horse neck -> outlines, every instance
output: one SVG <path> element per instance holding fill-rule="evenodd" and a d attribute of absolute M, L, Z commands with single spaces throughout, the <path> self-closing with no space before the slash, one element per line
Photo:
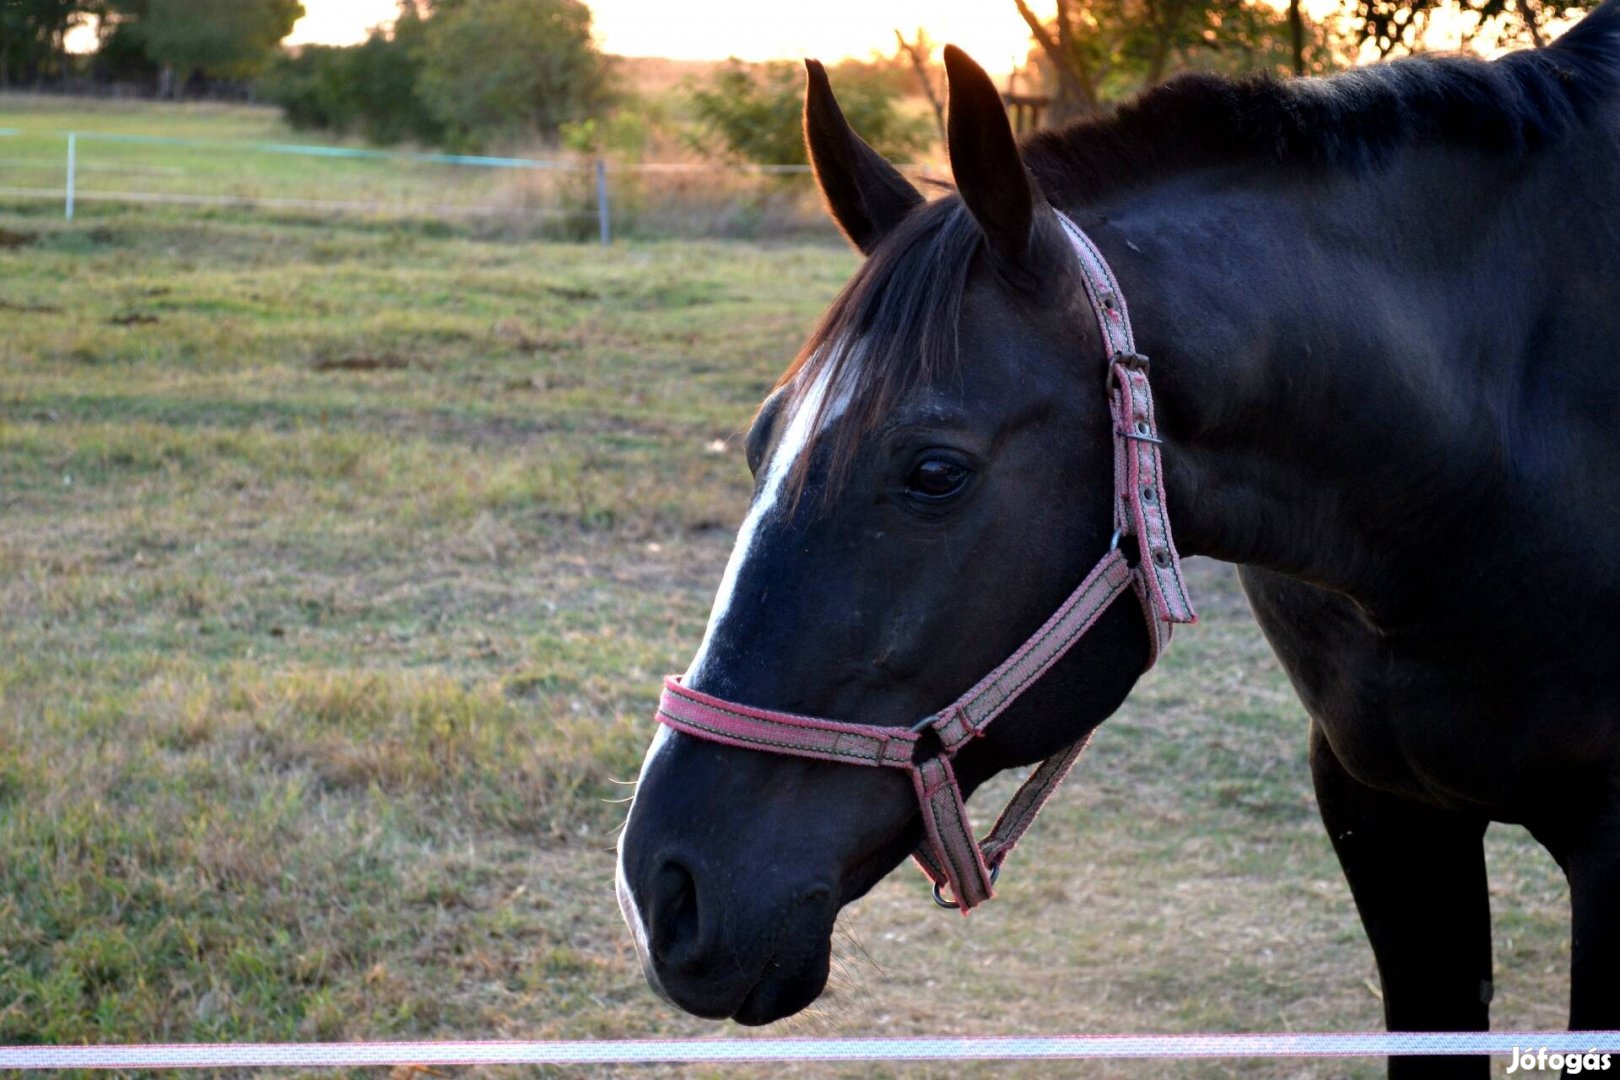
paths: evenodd
<path fill-rule="evenodd" d="M 1268 569 L 1345 593 L 1373 608 L 1408 590 L 1413 547 L 1434 541 L 1451 521 L 1505 509 L 1482 504 L 1499 481 L 1515 396 L 1537 319 L 1546 306 L 1545 283 L 1521 271 L 1551 241 L 1537 230 L 1548 178 L 1559 168 L 1480 162 L 1478 153 L 1414 149 L 1382 169 L 1355 177 L 1238 168 L 1183 179 L 1082 217 L 1114 264 L 1128 299 L 1140 346 L 1151 359 L 1167 449 L 1169 507 L 1182 551 Z"/>

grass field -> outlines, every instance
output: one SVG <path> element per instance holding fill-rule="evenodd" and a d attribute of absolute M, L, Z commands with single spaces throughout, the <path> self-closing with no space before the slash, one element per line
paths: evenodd
<path fill-rule="evenodd" d="M 643 986 L 611 895 L 613 831 L 647 739 L 660 674 L 683 668 L 696 643 L 749 489 L 737 439 L 754 405 L 854 264 L 837 246 L 633 243 L 602 250 L 433 224 L 92 206 L 70 227 L 48 206 L 14 203 L 0 221 L 0 1042 L 761 1034 L 675 1015 Z M 1188 632 L 1114 720 L 1010 864 L 997 902 L 967 921 L 932 909 L 920 876 L 903 869 L 843 917 L 834 987 L 815 1009 L 762 1035 L 1362 1029 L 1379 1024 L 1373 963 L 1313 806 L 1303 755 L 1304 719 L 1223 566 L 1192 568 L 1205 624 Z M 1559 1027 L 1566 997 L 1566 894 L 1556 868 L 1519 830 L 1489 834 L 1497 939 L 1497 1027 Z M 1088 1067 L 1093 1076 L 1376 1076 L 1380 1062 L 1200 1063 Z"/>
<path fill-rule="evenodd" d="M 147 102 L 98 102 L 24 94 L 0 94 L 0 201 L 64 201 L 69 133 L 77 134 L 75 194 L 80 208 L 105 203 L 271 209 L 433 221 L 468 219 L 484 222 L 483 231 L 577 240 L 597 236 L 598 204 L 593 159 L 550 146 L 497 147 L 495 154 L 548 167 L 496 167 L 446 161 L 406 150 L 385 152 L 287 127 L 273 107 L 195 103 L 155 109 Z M 642 172 L 640 162 L 608 154 L 610 225 L 619 237 L 832 237 L 808 175 L 763 176 L 737 172 L 723 163 L 693 160 L 690 153 L 665 146 L 654 169 Z"/>

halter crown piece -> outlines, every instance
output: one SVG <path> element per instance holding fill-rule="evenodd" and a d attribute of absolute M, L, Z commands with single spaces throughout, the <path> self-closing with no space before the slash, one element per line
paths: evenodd
<path fill-rule="evenodd" d="M 1146 358 L 1137 353 L 1124 299 L 1109 265 L 1090 238 L 1064 214 L 1057 215 L 1072 244 L 1107 355 L 1107 379 L 1114 434 L 1115 540 L 1109 551 L 1045 623 L 1017 651 L 951 704 L 907 729 L 854 723 L 777 712 L 730 702 L 684 687 L 676 677 L 666 677 L 656 719 L 677 731 L 717 743 L 786 755 L 905 770 L 911 777 L 921 811 L 926 837 L 913 856 L 934 885 L 934 898 L 942 905 L 965 913 L 991 897 L 1000 865 L 1088 744 L 1089 734 L 1041 763 L 1021 785 L 985 839 L 975 844 L 963 797 L 951 764 L 952 758 L 1067 653 L 1120 595 L 1133 590 L 1142 606 L 1150 637 L 1149 668 L 1168 644 L 1173 624 L 1196 622 L 1171 535 L 1163 490 L 1163 471 Z M 1137 565 L 1130 565 L 1117 540 L 1133 536 L 1141 556 Z M 927 754 L 919 745 L 928 730 L 937 738 L 938 750 Z M 941 888 L 948 888 L 955 902 L 944 899 Z"/>

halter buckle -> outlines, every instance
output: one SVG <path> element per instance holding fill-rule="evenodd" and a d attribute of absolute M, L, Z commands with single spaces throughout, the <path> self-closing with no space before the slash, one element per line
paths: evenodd
<path fill-rule="evenodd" d="M 948 900 L 943 896 L 942 883 L 935 881 L 932 888 L 932 897 L 937 906 L 950 910 L 956 910 L 960 908 L 960 904 L 953 900 Z M 1001 866 L 999 862 L 990 867 L 990 882 L 993 887 L 999 878 Z"/>

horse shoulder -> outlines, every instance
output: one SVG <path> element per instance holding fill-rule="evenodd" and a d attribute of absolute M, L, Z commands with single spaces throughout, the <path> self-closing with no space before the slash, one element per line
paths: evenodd
<path fill-rule="evenodd" d="M 1504 639 L 1491 648 L 1492 629 L 1474 635 L 1440 615 L 1429 625 L 1394 633 L 1378 626 L 1352 599 L 1264 569 L 1243 567 L 1239 576 L 1258 622 L 1310 716 L 1347 772 L 1367 786 L 1449 808 L 1482 812 L 1499 821 L 1523 821 L 1534 817 L 1547 798 L 1569 793 L 1583 776 L 1602 787 L 1620 762 L 1620 680 L 1579 669 L 1611 650 L 1566 650 L 1548 663 L 1515 664 L 1516 645 Z"/>

